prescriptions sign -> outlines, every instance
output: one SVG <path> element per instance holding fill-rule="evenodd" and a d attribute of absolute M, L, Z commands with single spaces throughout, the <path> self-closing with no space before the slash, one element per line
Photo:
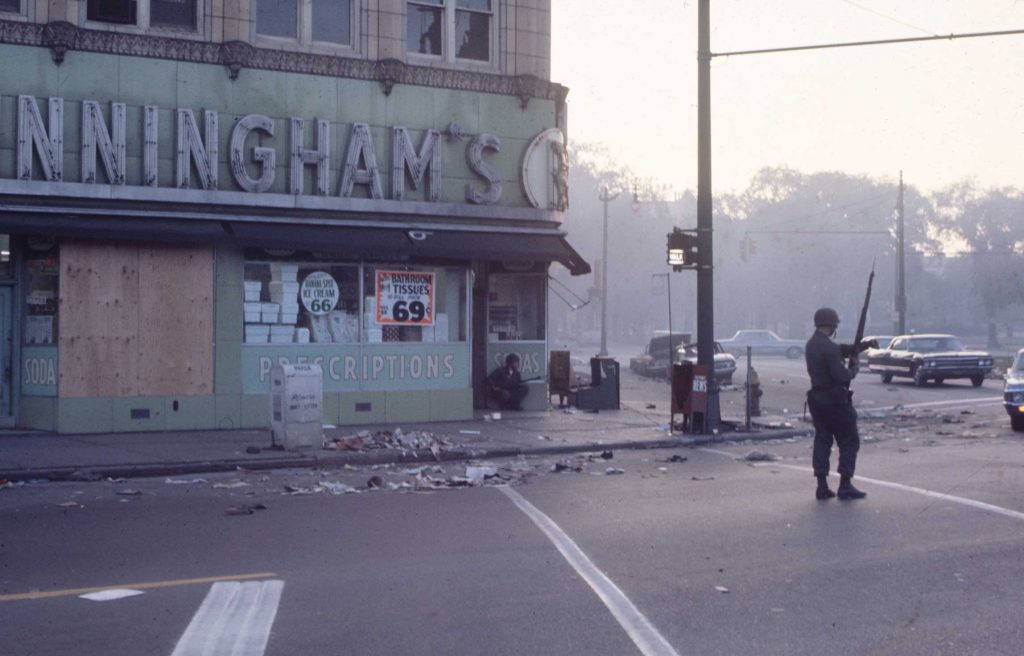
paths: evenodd
<path fill-rule="evenodd" d="M 376 294 L 377 298 L 376 323 L 384 325 L 434 325 L 435 274 L 430 272 L 394 271 L 378 270 L 376 276 Z"/>

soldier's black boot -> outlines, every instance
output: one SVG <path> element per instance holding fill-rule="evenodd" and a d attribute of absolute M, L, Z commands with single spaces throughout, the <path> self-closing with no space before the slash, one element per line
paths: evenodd
<path fill-rule="evenodd" d="M 827 475 L 818 475 L 817 478 L 818 483 L 815 495 L 817 500 L 826 500 L 835 497 L 836 493 L 829 489 L 827 481 Z"/>
<path fill-rule="evenodd" d="M 866 493 L 855 488 L 852 483 L 850 476 L 843 475 L 837 492 L 838 498 L 843 500 L 860 499 L 866 497 Z"/>

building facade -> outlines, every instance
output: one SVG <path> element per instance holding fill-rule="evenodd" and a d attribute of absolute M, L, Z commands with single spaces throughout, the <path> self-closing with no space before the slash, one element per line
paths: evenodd
<path fill-rule="evenodd" d="M 545 407 L 547 270 L 556 261 L 577 274 L 590 272 L 559 229 L 568 200 L 565 148 L 566 88 L 549 81 L 551 0 L 0 0 L 0 357 L 0 425 L 81 432 L 264 427 L 269 422 L 268 377 L 273 364 L 316 362 L 324 369 L 325 423 L 353 424 L 464 419 L 484 404 L 483 378 L 509 352 L 519 353 L 532 383 L 527 405 Z"/>

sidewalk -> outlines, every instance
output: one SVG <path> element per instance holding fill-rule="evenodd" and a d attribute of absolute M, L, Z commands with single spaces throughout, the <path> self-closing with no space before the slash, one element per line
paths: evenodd
<path fill-rule="evenodd" d="M 97 480 L 108 477 L 150 477 L 249 469 L 253 470 L 301 467 L 332 467 L 399 462 L 454 461 L 522 455 L 558 454 L 609 449 L 669 448 L 709 442 L 776 439 L 807 434 L 808 426 L 798 423 L 783 429 L 756 429 L 750 432 L 724 430 L 719 435 L 692 435 L 668 432 L 668 413 L 636 404 L 624 404 L 622 410 L 593 413 L 553 408 L 545 412 L 503 412 L 497 421 L 479 411 L 473 421 L 422 424 L 325 427 L 327 441 L 340 440 L 345 449 L 311 449 L 294 452 L 271 449 L 271 432 L 254 430 L 65 435 L 16 431 L 0 432 L 0 480 Z M 387 435 L 387 447 L 374 449 L 373 435 Z M 763 426 L 783 426 L 781 418 L 761 417 Z"/>

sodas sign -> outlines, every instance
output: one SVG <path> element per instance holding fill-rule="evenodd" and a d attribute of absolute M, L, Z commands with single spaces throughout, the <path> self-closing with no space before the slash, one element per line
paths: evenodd
<path fill-rule="evenodd" d="M 338 304 L 340 293 L 338 284 L 331 275 L 323 271 L 315 271 L 306 276 L 302 283 L 300 291 L 301 302 L 307 311 L 314 315 L 325 315 L 332 311 Z"/>

